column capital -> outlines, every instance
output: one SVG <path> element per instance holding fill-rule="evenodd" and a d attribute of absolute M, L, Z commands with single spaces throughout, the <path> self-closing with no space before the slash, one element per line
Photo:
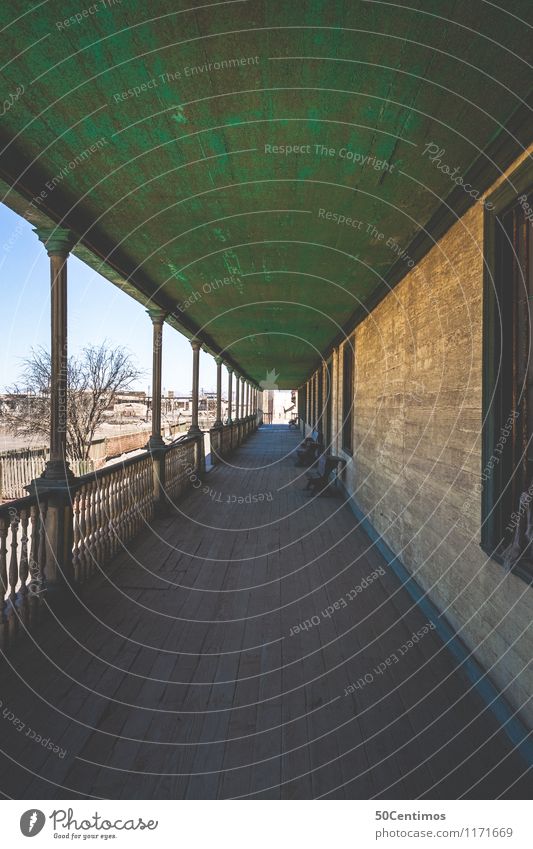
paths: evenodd
<path fill-rule="evenodd" d="M 197 351 L 201 350 L 202 346 L 202 342 L 198 338 L 194 337 L 189 340 L 193 351 Z"/>
<path fill-rule="evenodd" d="M 229 375 L 233 374 L 234 369 L 230 366 L 227 366 L 227 371 Z"/>
<path fill-rule="evenodd" d="M 217 366 L 219 366 L 223 365 L 223 358 L 220 356 L 215 356 L 215 362 Z"/>
<path fill-rule="evenodd" d="M 44 245 L 49 256 L 56 255 L 64 256 L 66 258 L 78 240 L 70 229 L 59 227 L 38 227 L 33 229 L 39 239 Z"/>
<path fill-rule="evenodd" d="M 156 307 L 151 307 L 146 309 L 146 311 L 150 318 L 153 324 L 163 324 L 166 317 L 168 313 L 161 309 Z"/>

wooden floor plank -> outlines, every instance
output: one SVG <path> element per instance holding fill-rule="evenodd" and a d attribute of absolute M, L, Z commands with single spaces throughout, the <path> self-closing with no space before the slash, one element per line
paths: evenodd
<path fill-rule="evenodd" d="M 62 759 L 3 721 L 0 793 L 13 798 L 316 798 L 453 798 L 457 796 L 522 798 L 532 787 L 525 765 L 458 667 L 455 659 L 432 630 L 383 674 L 373 672 L 425 623 L 424 616 L 360 528 L 342 498 L 305 497 L 305 474 L 294 466 L 294 452 L 300 437 L 283 426 L 269 426 L 252 435 L 230 460 L 206 474 L 204 483 L 164 517 L 159 518 L 82 591 L 79 601 L 43 625 L 36 645 L 27 639 L 2 664 L 2 702 L 27 726 L 60 745 L 67 754 Z M 352 589 L 379 569 L 379 575 L 351 598 Z M 367 674 L 367 684 L 352 686 Z"/>

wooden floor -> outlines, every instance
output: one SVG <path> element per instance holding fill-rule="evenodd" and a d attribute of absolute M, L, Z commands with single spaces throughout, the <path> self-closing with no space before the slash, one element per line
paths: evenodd
<path fill-rule="evenodd" d="M 36 644 L 26 642 L 2 664 L 0 789 L 6 797 L 32 799 L 89 797 L 110 798 L 390 798 L 529 797 L 532 791 L 525 764 L 455 665 L 455 661 L 432 630 L 404 651 L 409 636 L 427 626 L 425 618 L 373 548 L 340 498 L 306 498 L 293 453 L 299 437 L 282 426 L 263 427 L 232 457 L 232 465 L 217 467 L 205 477 L 205 489 L 196 491 L 167 518 L 159 519 L 90 586 L 67 618 L 45 625 Z M 385 571 L 359 592 L 352 591 L 377 570 Z M 35 735 L 62 748 L 59 752 L 44 748 Z M 295 633 L 295 627 L 308 620 L 316 623 Z"/>

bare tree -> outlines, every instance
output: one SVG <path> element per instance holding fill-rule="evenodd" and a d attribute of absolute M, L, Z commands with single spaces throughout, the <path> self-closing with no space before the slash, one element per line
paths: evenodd
<path fill-rule="evenodd" d="M 84 348 L 80 355 L 69 357 L 67 371 L 67 452 L 69 460 L 85 460 L 89 458 L 90 445 L 107 409 L 114 404 L 117 394 L 126 390 L 141 376 L 130 353 L 121 348 L 111 348 L 104 342 L 99 345 L 91 345 Z M 10 389 L 12 408 L 6 413 L 5 422 L 11 432 L 35 442 L 36 436 L 48 441 L 50 426 L 50 398 L 51 370 L 50 355 L 43 347 L 31 350 L 29 357 L 23 361 L 20 383 Z"/>

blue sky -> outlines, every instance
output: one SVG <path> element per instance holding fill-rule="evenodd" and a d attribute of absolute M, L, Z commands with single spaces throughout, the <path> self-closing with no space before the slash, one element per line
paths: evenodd
<path fill-rule="evenodd" d="M 50 331 L 49 260 L 31 225 L 4 205 L 0 205 L 0 393 L 16 381 L 21 371 L 21 362 L 31 348 L 41 345 L 49 349 Z M 142 306 L 72 255 L 69 259 L 68 277 L 69 353 L 75 353 L 87 345 L 107 341 L 111 347 L 122 346 L 130 350 L 143 376 L 135 388 L 147 390 L 151 382 L 151 323 Z M 188 340 L 165 324 L 163 352 L 163 388 L 177 392 L 189 392 L 191 387 L 192 352 Z M 213 390 L 216 385 L 216 367 L 212 357 L 202 351 L 201 358 L 200 387 Z"/>

